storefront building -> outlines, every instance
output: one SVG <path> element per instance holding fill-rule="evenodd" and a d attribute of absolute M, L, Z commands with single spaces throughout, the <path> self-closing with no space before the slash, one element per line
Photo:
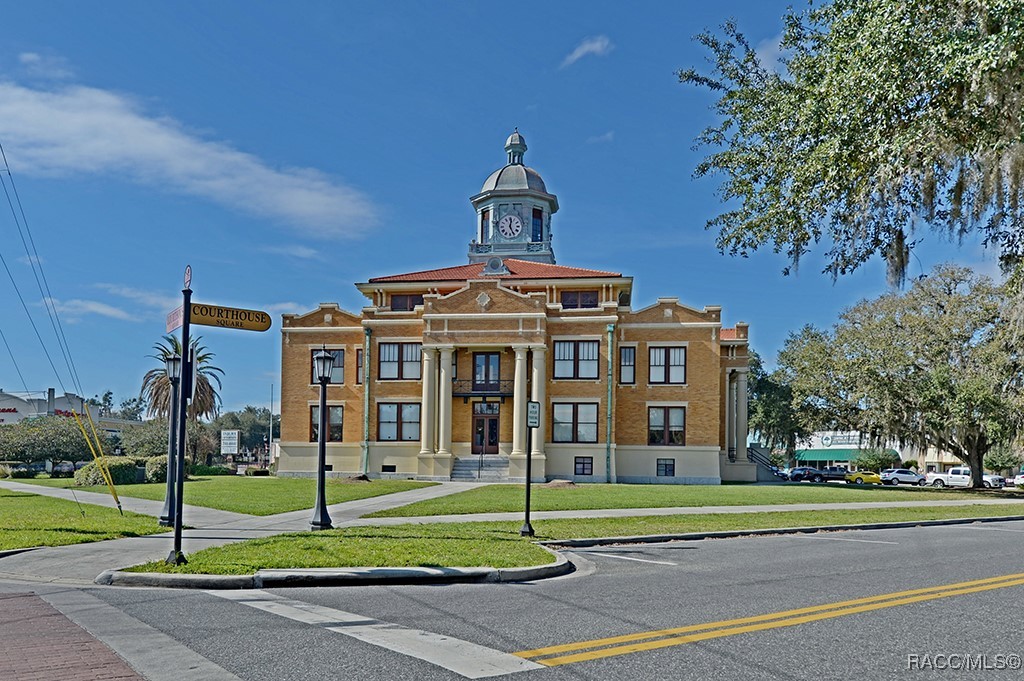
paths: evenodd
<path fill-rule="evenodd" d="M 327 303 L 305 314 L 282 316 L 282 428 L 278 469 L 281 475 L 314 475 L 316 466 L 319 385 L 313 379 L 312 356 L 324 348 L 335 356 L 334 369 L 327 388 L 327 462 L 334 476 L 407 477 L 437 480 L 462 479 L 525 480 L 526 456 L 531 457 L 533 480 L 567 479 L 582 482 L 705 484 L 756 479 L 756 465 L 747 459 L 747 324 L 723 328 L 720 306 L 693 308 L 667 297 L 640 309 L 631 309 L 633 279 L 622 273 L 556 265 L 550 226 L 559 203 L 536 171 L 522 164 L 527 144 L 517 131 L 506 141 L 507 164 L 492 174 L 471 200 L 477 215 L 466 265 L 372 278 L 356 286 L 370 303 L 357 314 Z M 527 448 L 527 401 L 541 403 L 541 419 Z"/>

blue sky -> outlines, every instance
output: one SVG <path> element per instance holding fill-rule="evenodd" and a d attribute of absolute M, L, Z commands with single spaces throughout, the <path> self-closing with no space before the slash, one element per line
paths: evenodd
<path fill-rule="evenodd" d="M 725 325 L 748 321 L 753 347 L 771 362 L 789 333 L 807 323 L 830 325 L 842 308 L 885 291 L 884 270 L 877 261 L 836 283 L 821 273 L 823 247 L 802 263 L 797 275 L 782 276 L 787 260 L 766 250 L 744 260 L 719 254 L 704 223 L 721 210 L 714 179 L 693 180 L 692 171 L 706 151 L 693 149 L 693 139 L 713 120 L 709 93 L 677 83 L 676 69 L 706 64 L 693 36 L 732 17 L 763 52 L 771 55 L 786 4 L 773 0 L 721 3 L 483 2 L 88 2 L 6 3 L 0 62 L 0 137 L 21 202 L 86 397 L 112 389 L 118 402 L 137 393 L 168 312 L 179 303 L 183 268 L 192 265 L 195 301 L 266 310 L 275 316 L 273 329 L 263 334 L 196 327 L 225 373 L 222 395 L 225 409 L 267 404 L 280 387 L 280 313 L 307 311 L 325 301 L 357 312 L 366 302 L 352 284 L 383 275 L 464 263 L 475 222 L 469 198 L 504 160 L 503 141 L 516 125 L 529 144 L 525 163 L 539 171 L 561 204 L 552 224 L 558 263 L 633 275 L 635 309 L 670 295 L 691 306 L 722 305 Z M 0 327 L 17 362 L 0 346 L 0 388 L 9 391 L 75 390 L 48 319 L 14 217 L 0 198 L 0 251 L 58 370 L 51 368 L 6 272 L 0 272 Z M 973 242 L 957 248 L 926 232 L 909 274 L 914 276 L 950 258 L 995 275 L 995 260 Z"/>

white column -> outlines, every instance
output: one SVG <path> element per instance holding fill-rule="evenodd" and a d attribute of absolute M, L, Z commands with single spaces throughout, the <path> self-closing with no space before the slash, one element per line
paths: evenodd
<path fill-rule="evenodd" d="M 524 346 L 512 346 L 515 353 L 515 360 L 513 410 L 513 435 L 511 457 L 525 456 L 525 434 L 527 403 L 527 354 L 528 348 Z"/>
<path fill-rule="evenodd" d="M 748 424 L 748 400 L 747 373 L 745 369 L 739 369 L 737 377 L 736 429 L 736 452 L 737 460 L 746 461 L 747 452 L 746 447 Z"/>
<path fill-rule="evenodd" d="M 438 434 L 438 456 L 450 456 L 452 441 L 452 383 L 451 370 L 453 347 L 442 347 L 440 351 L 439 370 L 439 383 Z"/>
<path fill-rule="evenodd" d="M 731 369 L 727 369 L 726 374 L 725 397 L 725 437 L 724 448 L 727 454 L 734 446 L 734 434 L 735 430 L 734 425 L 735 412 L 734 373 Z"/>
<path fill-rule="evenodd" d="M 421 455 L 429 455 L 434 453 L 435 430 L 436 400 L 437 393 L 436 384 L 437 375 L 436 366 L 437 349 L 424 347 L 422 351 L 422 391 L 421 414 Z"/>
<path fill-rule="evenodd" d="M 538 427 L 534 429 L 532 445 L 531 457 L 543 457 L 546 434 L 545 424 L 548 413 L 546 401 L 546 382 L 547 378 L 546 359 L 546 346 L 535 346 L 532 351 L 533 356 L 531 381 L 532 385 L 532 400 L 540 404 L 541 415 Z"/>

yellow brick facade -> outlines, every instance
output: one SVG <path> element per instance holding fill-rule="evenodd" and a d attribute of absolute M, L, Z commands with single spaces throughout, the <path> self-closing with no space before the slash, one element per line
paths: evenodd
<path fill-rule="evenodd" d="M 534 376 L 543 377 L 541 417 L 543 440 L 533 443 L 533 480 L 566 479 L 626 482 L 717 483 L 724 479 L 753 479 L 755 470 L 737 450 L 745 447 L 728 424 L 740 408 L 736 383 L 747 364 L 747 326 L 741 323 L 723 333 L 720 307 L 694 309 L 668 297 L 638 311 L 619 303 L 631 293 L 632 279 L 618 276 L 544 279 L 481 278 L 464 281 L 358 285 L 372 304 L 356 314 L 325 304 L 305 315 L 284 315 L 282 327 L 282 428 L 279 469 L 282 475 L 313 475 L 316 465 L 316 443 L 312 438 L 310 408 L 318 404 L 320 386 L 312 380 L 312 354 L 322 348 L 344 351 L 344 383 L 327 387 L 328 406 L 343 406 L 343 441 L 326 444 L 330 474 L 448 479 L 460 460 L 474 460 L 474 403 L 497 404 L 497 456 L 507 459 L 509 481 L 525 478 L 525 401 L 535 394 Z M 596 442 L 556 442 L 552 433 L 555 405 L 596 404 Z M 419 438 L 400 442 L 378 440 L 378 405 L 382 403 L 418 404 L 420 408 Z M 597 377 L 555 378 L 557 342 L 598 342 Z M 419 377 L 397 380 L 380 379 L 381 343 L 419 343 Z M 685 410 L 685 442 L 649 445 L 651 409 Z M 650 354 L 685 347 L 685 383 L 651 382 Z M 477 394 L 472 387 L 476 354 L 497 353 L 502 394 Z M 597 308 L 562 309 L 560 294 L 568 290 L 598 292 Z M 423 303 L 410 311 L 391 311 L 390 295 L 397 292 L 423 295 Z M 634 349 L 634 382 L 622 383 L 621 348 Z M 356 358 L 367 351 L 369 381 L 362 380 Z M 443 385 L 439 363 L 448 355 L 454 360 L 445 373 L 451 385 Z M 433 392 L 424 389 L 426 367 L 433 366 Z M 517 354 L 524 362 L 519 385 L 516 381 Z M 442 421 L 449 423 L 450 442 L 444 441 Z M 516 436 L 517 417 L 523 430 Z"/>

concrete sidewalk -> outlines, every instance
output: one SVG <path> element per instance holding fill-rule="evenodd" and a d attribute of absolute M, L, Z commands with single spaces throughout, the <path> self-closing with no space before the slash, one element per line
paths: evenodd
<path fill-rule="evenodd" d="M 0 580 L 92 585 L 95 578 L 105 570 L 165 559 L 173 549 L 173 532 L 161 534 L 57 547 L 46 547 L 0 558 Z M 182 531 L 182 550 L 188 554 L 210 547 L 287 532 L 308 530 L 312 509 L 267 516 L 253 516 L 188 505 L 183 510 L 184 523 L 191 528 Z M 335 526 L 375 523 L 356 520 L 364 514 L 469 490 L 486 483 L 445 482 L 439 485 L 332 505 L 328 507 Z M 109 495 L 85 492 L 5 481 L 0 481 L 0 488 L 66 499 L 112 507 L 116 506 Z M 122 497 L 122 508 L 158 517 L 163 507 L 162 502 Z"/>

